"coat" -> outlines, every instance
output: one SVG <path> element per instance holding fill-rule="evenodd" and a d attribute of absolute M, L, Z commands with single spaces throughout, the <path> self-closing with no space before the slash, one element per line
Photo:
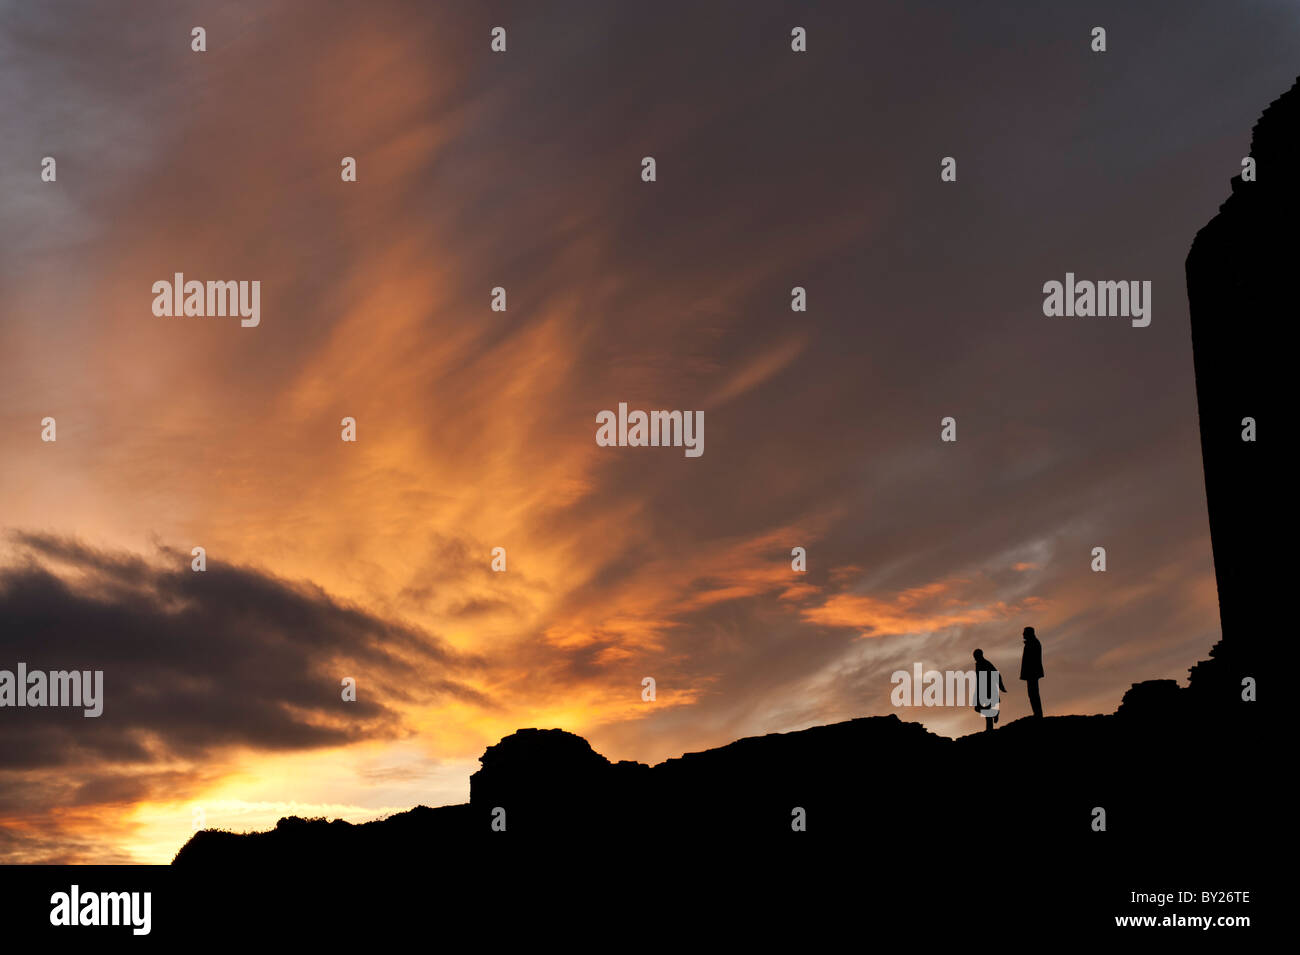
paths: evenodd
<path fill-rule="evenodd" d="M 1033 680 L 1043 678 L 1044 674 L 1042 659 L 1042 646 L 1036 636 L 1025 635 L 1020 675 L 1020 680 Z"/>
<path fill-rule="evenodd" d="M 1008 691 L 1002 680 L 1000 673 L 993 664 L 986 659 L 976 661 L 976 672 L 975 709 L 979 710 L 993 705 L 994 701 L 991 692 L 991 687 L 992 676 L 985 677 L 985 686 L 981 687 L 979 680 L 981 672 L 996 674 L 1000 694 Z M 990 692 L 988 697 L 981 693 L 981 689 L 988 689 Z"/>

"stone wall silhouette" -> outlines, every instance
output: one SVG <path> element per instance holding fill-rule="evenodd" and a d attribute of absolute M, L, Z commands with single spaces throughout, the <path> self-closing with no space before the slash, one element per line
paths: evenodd
<path fill-rule="evenodd" d="M 1296 298 L 1288 288 L 1297 267 L 1297 221 L 1300 210 L 1300 86 L 1300 81 L 1266 108 L 1253 130 L 1250 153 L 1256 164 L 1255 181 L 1232 178 L 1232 193 L 1213 220 L 1197 234 L 1186 262 L 1197 396 L 1209 519 L 1219 596 L 1222 638 L 1209 659 L 1191 668 L 1191 690 L 1209 705 L 1233 705 L 1240 702 L 1242 678 L 1259 678 L 1258 664 L 1269 633 L 1280 625 L 1272 611 L 1281 593 L 1279 522 L 1281 517 L 1280 474 L 1264 462 L 1263 447 L 1275 446 L 1286 425 L 1278 399 L 1286 373 L 1281 367 L 1280 329 L 1295 320 Z M 1243 418 L 1253 418 L 1259 431 L 1257 442 L 1242 441 Z"/>

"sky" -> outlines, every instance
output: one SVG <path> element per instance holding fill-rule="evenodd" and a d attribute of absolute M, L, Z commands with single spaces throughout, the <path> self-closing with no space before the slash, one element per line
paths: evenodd
<path fill-rule="evenodd" d="M 61 1 L 0 7 L 0 669 L 103 669 L 105 711 L 0 708 L 0 859 L 11 862 L 168 862 L 195 828 L 265 829 L 285 814 L 366 820 L 414 806 L 464 802 L 481 751 L 518 727 L 560 727 L 583 735 L 605 757 L 653 762 L 748 736 L 891 712 L 949 736 L 982 728 L 968 708 L 892 706 L 894 670 L 970 668 L 975 647 L 1014 679 L 1026 624 L 1043 640 L 1046 714 L 1111 712 L 1134 681 L 1185 677 L 1220 635 L 1198 437 L 1183 264 L 1193 236 L 1227 196 L 1260 111 L 1294 82 L 1300 11 L 1292 2 L 1146 3 L 973 4 L 136 2 L 127 7 Z M 1066 275 L 1152 282 L 1152 323 L 1044 316 L 1042 285 Z M 618 407 L 704 411 L 704 451 L 597 446 L 596 413 Z M 260 281 L 261 321 L 154 315 L 152 284 L 179 272 L 193 279 Z M 1004 720 L 1028 713 L 1021 682 L 1009 678 Z M 807 53 L 790 50 L 792 27 L 807 29 Z M 507 28 L 506 52 L 490 50 L 492 27 Z M 956 158 L 957 181 L 940 181 L 942 157 Z M 356 158 L 357 182 L 341 181 L 341 158 Z M 792 287 L 806 288 L 807 311 L 791 311 Z M 1106 53 L 1089 48 L 1096 25 L 1107 29 Z M 340 440 L 342 418 L 356 419 L 357 441 Z M 807 572 L 792 570 L 792 547 L 806 548 Z M 207 570 L 191 570 L 192 547 L 205 547 Z M 192 27 L 205 27 L 206 51 L 191 50 Z"/>

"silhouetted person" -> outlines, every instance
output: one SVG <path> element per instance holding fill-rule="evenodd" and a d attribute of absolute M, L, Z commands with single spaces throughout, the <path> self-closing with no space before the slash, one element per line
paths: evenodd
<path fill-rule="evenodd" d="M 1038 682 L 1044 675 L 1041 644 L 1035 634 L 1033 627 L 1025 627 L 1023 631 L 1024 645 L 1020 675 L 1020 679 L 1027 682 L 1028 694 L 1034 717 L 1041 718 L 1043 715 L 1038 686 Z"/>
<path fill-rule="evenodd" d="M 996 711 L 991 715 L 987 715 L 990 710 L 999 703 L 998 693 L 994 689 L 993 681 L 996 677 L 998 690 L 1004 694 L 1007 690 L 996 667 L 989 661 L 985 659 L 981 649 L 976 649 L 973 653 L 976 664 L 976 687 L 975 691 L 976 701 L 975 710 L 985 716 L 986 722 L 985 731 L 992 731 L 1000 714 Z"/>

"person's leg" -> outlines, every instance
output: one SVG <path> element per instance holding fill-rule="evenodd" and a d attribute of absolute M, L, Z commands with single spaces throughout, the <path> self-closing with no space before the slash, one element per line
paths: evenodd
<path fill-rule="evenodd" d="M 986 717 L 986 724 L 985 731 L 993 731 L 994 727 L 994 717 Z"/>
<path fill-rule="evenodd" d="M 1041 718 L 1043 714 L 1038 685 L 1038 679 L 1027 680 L 1028 686 L 1028 693 L 1032 708 L 1033 714 L 1036 718 Z"/>

